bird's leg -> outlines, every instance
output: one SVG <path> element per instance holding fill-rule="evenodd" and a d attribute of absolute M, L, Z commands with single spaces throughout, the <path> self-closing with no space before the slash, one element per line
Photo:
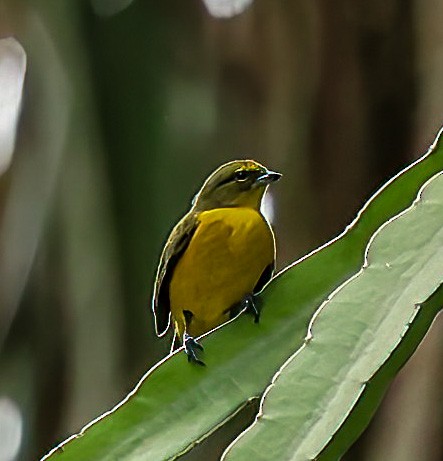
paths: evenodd
<path fill-rule="evenodd" d="M 183 335 L 183 343 L 186 353 L 188 357 L 188 361 L 204 366 L 205 366 L 204 362 L 199 359 L 197 354 L 197 350 L 203 351 L 203 347 L 191 336 L 186 331 L 189 327 L 193 317 L 193 313 L 188 310 L 183 310 L 183 314 L 185 321 L 185 331 Z"/>
<path fill-rule="evenodd" d="M 258 295 L 248 294 L 243 297 L 241 301 L 235 304 L 231 307 L 227 309 L 223 312 L 224 314 L 229 313 L 229 318 L 232 319 L 238 315 L 242 312 L 245 312 L 254 316 L 254 322 L 258 324 L 259 320 L 261 311 L 260 306 L 260 299 Z"/>
<path fill-rule="evenodd" d="M 258 323 L 259 322 L 261 310 L 260 311 L 259 301 L 258 297 L 253 295 L 254 294 L 247 294 L 243 299 L 241 303 L 242 307 L 245 311 L 246 312 L 253 315 L 254 317 L 254 323 Z"/>
<path fill-rule="evenodd" d="M 189 362 L 192 362 L 202 366 L 206 366 L 204 362 L 198 358 L 197 350 L 203 351 L 203 347 L 191 336 L 185 332 L 183 336 L 183 342 L 186 354 L 187 354 Z"/>

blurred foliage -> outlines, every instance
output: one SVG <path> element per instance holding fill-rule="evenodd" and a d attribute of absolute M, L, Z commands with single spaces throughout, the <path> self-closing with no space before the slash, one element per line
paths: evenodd
<path fill-rule="evenodd" d="M 15 36 L 29 55 L 23 109 L 12 166 L 0 179 L 0 396 L 15 404 L 24 426 L 20 459 L 34 459 L 121 398 L 147 369 L 168 351 L 167 343 L 154 338 L 149 302 L 154 270 L 163 240 L 209 171 L 222 162 L 238 157 L 253 157 L 285 174 L 274 195 L 279 268 L 336 235 L 350 221 L 370 193 L 430 144 L 441 122 L 443 104 L 442 5 L 434 0 L 354 1 L 258 0 L 240 16 L 222 20 L 211 17 L 200 0 L 136 0 L 114 16 L 100 17 L 87 0 L 0 0 L 0 37 Z M 440 393 L 443 377 L 439 359 L 443 348 L 440 320 L 392 389 L 373 424 L 347 456 L 347 460 L 439 460 L 443 455 L 441 436 L 443 425 Z"/>

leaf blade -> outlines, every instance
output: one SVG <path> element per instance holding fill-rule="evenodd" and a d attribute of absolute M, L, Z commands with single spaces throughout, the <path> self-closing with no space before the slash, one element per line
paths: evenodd
<path fill-rule="evenodd" d="M 117 457 L 122 460 L 145 459 L 173 459 L 189 450 L 228 419 L 250 398 L 260 395 L 280 366 L 303 342 L 310 318 L 328 294 L 361 267 L 366 245 L 371 235 L 383 222 L 409 205 L 424 181 L 443 168 L 443 149 L 435 143 L 426 156 L 398 176 L 373 197 L 358 218 L 346 232 L 319 251 L 315 251 L 279 275 L 265 290 L 265 307 L 260 325 L 256 325 L 244 316 L 203 338 L 206 351 L 206 370 L 190 366 L 180 351 L 149 371 L 129 399 L 96 424 L 88 425 L 82 436 L 63 444 L 63 461 L 82 459 L 108 460 Z M 60 447 L 43 459 L 57 459 L 61 453 Z"/>
<path fill-rule="evenodd" d="M 343 425 L 375 376 L 391 358 L 418 315 L 422 302 L 428 299 L 440 288 L 443 281 L 443 173 L 428 182 L 419 199 L 410 208 L 382 226 L 371 240 L 366 257 L 366 263 L 361 270 L 341 287 L 318 310 L 312 322 L 310 339 L 286 364 L 268 390 L 262 404 L 261 417 L 230 448 L 223 459 L 239 461 L 253 456 L 258 460 L 262 459 L 297 460 L 316 459 Z M 302 404 L 293 400 L 294 395 L 304 397 L 309 401 Z M 428 312 L 429 320 L 435 317 L 436 312 L 432 310 Z M 417 335 L 414 342 L 418 345 L 423 336 Z M 392 362 L 393 368 L 398 369 L 398 362 Z"/>

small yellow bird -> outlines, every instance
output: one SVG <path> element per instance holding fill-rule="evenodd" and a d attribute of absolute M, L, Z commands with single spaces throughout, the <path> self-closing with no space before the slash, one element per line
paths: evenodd
<path fill-rule="evenodd" d="M 196 352 L 203 348 L 194 338 L 222 324 L 244 309 L 254 313 L 256 323 L 260 316 L 252 295 L 258 294 L 272 277 L 275 266 L 275 243 L 273 231 L 260 211 L 262 199 L 269 184 L 278 180 L 282 174 L 270 171 L 254 160 L 237 160 L 222 165 L 209 176 L 194 199 L 190 210 L 173 229 L 164 247 L 157 271 L 152 302 L 157 336 L 162 336 L 167 332 L 172 318 L 176 336 L 184 345 L 188 360 L 203 365 Z"/>

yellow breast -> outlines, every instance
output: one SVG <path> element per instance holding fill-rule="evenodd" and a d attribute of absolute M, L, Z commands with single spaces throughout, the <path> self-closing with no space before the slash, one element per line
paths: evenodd
<path fill-rule="evenodd" d="M 186 250 L 175 267 L 170 285 L 170 297 L 171 311 L 178 334 L 182 335 L 185 328 L 184 310 L 192 312 L 193 317 L 187 333 L 197 336 L 228 320 L 229 314 L 225 311 L 239 302 L 245 295 L 252 292 L 264 269 L 275 260 L 275 249 L 273 233 L 268 224 L 258 212 L 250 208 L 223 208 L 202 212 L 199 216 L 199 225 Z"/>

